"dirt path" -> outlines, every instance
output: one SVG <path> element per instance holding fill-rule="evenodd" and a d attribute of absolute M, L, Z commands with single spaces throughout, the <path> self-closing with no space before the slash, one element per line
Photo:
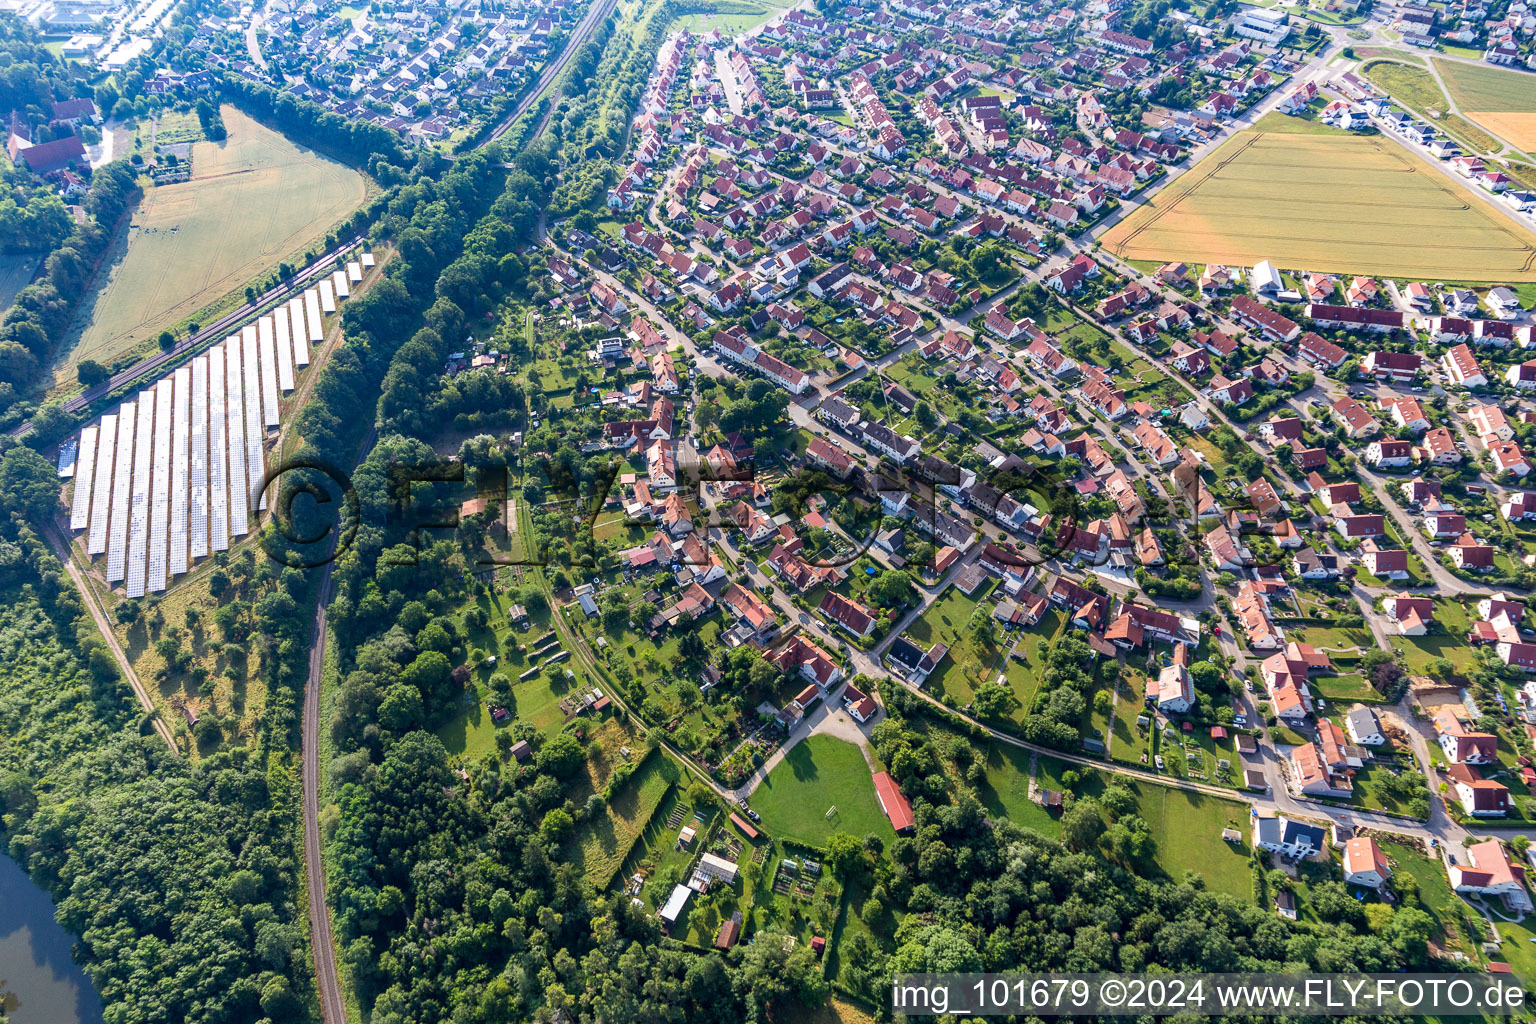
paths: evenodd
<path fill-rule="evenodd" d="M 46 539 L 80 593 L 81 597 L 97 628 L 117 663 L 119 670 L 132 688 L 143 711 L 148 715 L 156 731 L 167 744 L 173 754 L 181 755 L 171 728 L 159 715 L 147 691 L 133 669 L 112 628 L 111 624 L 94 591 L 83 577 L 73 560 L 70 547 L 50 523 L 44 530 Z"/>

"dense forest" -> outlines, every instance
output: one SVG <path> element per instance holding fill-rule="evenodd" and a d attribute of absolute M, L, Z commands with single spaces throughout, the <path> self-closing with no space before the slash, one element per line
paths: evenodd
<path fill-rule="evenodd" d="M 46 514 L 58 486 L 52 467 L 26 447 L 11 447 L 0 461 L 0 484 L 14 501 L 0 527 L 0 663 L 5 666 L 0 695 L 0 838 L 9 854 L 54 896 L 59 922 L 78 939 L 83 965 L 103 998 L 109 1024 L 136 1022 L 229 1022 L 304 1019 L 313 1001 L 304 907 L 297 901 L 297 792 L 286 750 L 236 748 L 194 763 L 175 756 L 151 733 L 61 566 L 21 516 Z"/>

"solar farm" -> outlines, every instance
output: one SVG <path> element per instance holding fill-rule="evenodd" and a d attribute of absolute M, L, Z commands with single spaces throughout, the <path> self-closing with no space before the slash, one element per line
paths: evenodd
<path fill-rule="evenodd" d="M 323 342 L 325 321 L 375 262 L 365 253 L 348 263 L 142 390 L 82 430 L 59 471 L 75 480 L 69 516 L 71 531 L 82 536 L 86 556 L 105 559 L 105 579 L 131 598 L 162 592 L 200 559 L 224 550 L 254 530 L 265 505 L 265 442 L 280 430 L 281 396 L 294 390 L 296 374 L 310 364 L 311 347 Z"/>

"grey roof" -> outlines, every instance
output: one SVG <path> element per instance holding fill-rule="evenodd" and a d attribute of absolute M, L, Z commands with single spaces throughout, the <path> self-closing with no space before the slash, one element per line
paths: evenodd
<path fill-rule="evenodd" d="M 1354 726 L 1354 730 L 1357 734 L 1364 735 L 1380 732 L 1379 721 L 1374 711 L 1366 707 L 1360 707 L 1347 713 L 1347 720 Z"/>

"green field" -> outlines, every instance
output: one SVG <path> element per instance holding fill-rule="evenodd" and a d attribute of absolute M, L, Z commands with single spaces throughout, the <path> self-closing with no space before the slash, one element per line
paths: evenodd
<path fill-rule="evenodd" d="M 13 255 L 0 255 L 0 314 L 8 309 L 14 301 L 16 294 L 30 282 L 39 262 L 39 256 L 35 252 Z"/>
<path fill-rule="evenodd" d="M 796 745 L 753 793 L 752 804 L 762 817 L 765 829 L 784 838 L 821 849 L 834 832 L 844 832 L 861 837 L 873 833 L 889 839 L 895 835 L 876 798 L 871 773 L 861 751 L 852 743 L 825 736 L 812 736 Z M 825 813 L 834 804 L 838 812 L 829 821 Z"/>
<path fill-rule="evenodd" d="M 194 178 L 188 182 L 147 188 L 125 240 L 118 240 L 108 277 L 84 308 L 78 340 L 59 369 L 56 381 L 73 380 L 75 362 L 88 358 L 108 364 L 123 354 L 151 345 L 160 332 L 179 323 L 227 295 L 241 292 L 248 282 L 275 269 L 277 263 L 313 246 L 322 247 L 325 234 L 364 200 L 365 182 L 359 173 L 298 146 L 226 105 L 222 114 L 230 136 L 223 143 L 197 142 L 193 150 Z"/>
<path fill-rule="evenodd" d="M 1465 640 L 1471 621 L 1465 606 L 1457 602 L 1448 600 L 1436 600 L 1434 614 L 1435 620 L 1445 628 L 1443 633 L 1414 637 L 1394 636 L 1389 639 L 1403 652 L 1405 668 L 1411 673 L 1420 674 L 1425 672 L 1430 661 L 1436 658 L 1447 658 L 1460 672 L 1467 669 L 1475 662 L 1475 651 Z"/>
<path fill-rule="evenodd" d="M 977 787 L 977 795 L 990 814 L 1006 818 L 1023 827 L 1030 828 L 1053 838 L 1061 834 L 1058 818 L 1029 799 L 1029 776 L 1030 752 L 1010 745 L 995 743 L 988 747 L 984 782 Z M 1043 755 L 1038 761 L 1037 780 L 1042 787 L 1060 790 L 1062 786 L 1049 776 L 1049 770 L 1061 764 Z"/>
<path fill-rule="evenodd" d="M 1536 149 L 1536 77 L 1520 71 L 1508 71 L 1485 65 L 1475 65 L 1453 60 L 1435 59 L 1435 66 L 1445 81 L 1451 97 L 1466 117 L 1518 147 L 1527 150 Z"/>
<path fill-rule="evenodd" d="M 1439 172 L 1406 155 L 1395 143 L 1379 138 L 1242 131 L 1170 186 L 1103 235 L 1104 246 L 1121 258 L 1249 265 L 1267 257 L 1281 267 L 1414 278 L 1510 281 L 1536 281 L 1536 234 L 1519 228 Z"/>
<path fill-rule="evenodd" d="M 696 34 L 704 34 L 714 30 L 733 36 L 749 31 L 777 16 L 787 6 L 766 0 L 713 0 L 713 2 L 694 6 L 708 8 L 679 16 L 670 23 L 667 29 L 669 33 L 685 29 Z"/>
<path fill-rule="evenodd" d="M 1245 899 L 1252 894 L 1252 877 L 1249 865 L 1249 816 L 1247 804 L 1149 784 L 1132 784 L 1139 798 L 1139 813 L 1149 823 L 1157 845 L 1157 863 L 1174 879 L 1179 879 L 1187 869 L 1204 877 L 1209 889 Z M 1244 833 L 1241 843 L 1224 842 L 1220 837 L 1222 828 L 1231 823 Z"/>

